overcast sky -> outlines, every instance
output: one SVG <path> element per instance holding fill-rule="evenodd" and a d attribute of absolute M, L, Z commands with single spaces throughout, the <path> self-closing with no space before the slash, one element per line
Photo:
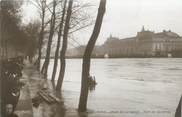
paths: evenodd
<path fill-rule="evenodd" d="M 111 34 L 116 37 L 123 38 L 135 36 L 138 31 L 140 31 L 144 24 L 145 28 L 153 31 L 158 32 L 162 31 L 163 29 L 170 30 L 177 33 L 182 36 L 182 0 L 107 0 L 107 8 L 102 28 L 97 44 L 102 44 L 110 35 Z M 23 22 L 27 22 L 34 18 L 37 14 L 35 8 L 34 9 L 32 5 L 25 5 L 24 9 L 25 9 L 23 13 L 25 17 Z M 86 44 L 91 34 L 93 27 L 91 27 L 87 29 L 82 31 L 77 34 L 77 38 L 81 44 Z M 92 0 L 94 5 L 95 4 L 96 4 L 95 9 L 98 8 L 99 3 L 98 5 L 99 0 Z"/>

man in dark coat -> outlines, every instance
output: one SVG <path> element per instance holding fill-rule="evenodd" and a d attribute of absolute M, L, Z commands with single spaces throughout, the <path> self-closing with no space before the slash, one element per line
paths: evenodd
<path fill-rule="evenodd" d="M 13 105 L 11 104 L 7 104 L 6 107 L 6 117 L 17 117 L 19 116 L 14 113 L 13 112 Z"/>

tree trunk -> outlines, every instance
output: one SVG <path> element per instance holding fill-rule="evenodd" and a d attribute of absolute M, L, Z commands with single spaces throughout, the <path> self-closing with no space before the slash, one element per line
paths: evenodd
<path fill-rule="evenodd" d="M 182 95 L 181 98 L 177 108 L 175 113 L 175 117 L 181 117 L 181 111 L 182 99 Z"/>
<path fill-rule="evenodd" d="M 56 51 L 55 53 L 54 64 L 52 76 L 52 81 L 56 80 L 55 79 L 55 76 L 57 71 L 57 67 L 59 55 L 59 51 L 61 38 L 62 34 L 63 27 L 65 16 L 66 8 L 67 0 L 65 0 L 64 3 L 64 5 L 62 17 L 59 27 L 58 37 Z"/>
<path fill-rule="evenodd" d="M 72 11 L 73 0 L 69 0 L 69 3 L 67 13 L 66 21 L 64 29 L 64 33 L 63 38 L 62 48 L 60 52 L 60 66 L 61 66 L 58 80 L 56 88 L 57 91 L 60 91 L 62 87 L 63 80 L 65 72 L 66 61 L 65 60 L 65 56 L 67 48 L 67 43 L 69 28 L 70 21 L 71 17 Z"/>
<path fill-rule="evenodd" d="M 55 18 L 56 20 L 55 15 L 56 1 L 54 0 L 53 3 L 54 4 L 53 7 L 53 12 L 51 18 L 50 30 L 49 39 L 48 41 L 46 55 L 45 60 L 42 68 L 41 73 L 45 75 L 43 76 L 47 76 L 47 73 L 50 60 L 50 56 L 52 41 L 54 33 L 55 25 Z"/>
<path fill-rule="evenodd" d="M 38 53 L 37 66 L 37 70 L 40 70 L 40 65 L 42 53 L 41 50 L 42 50 L 42 46 L 44 37 L 44 31 L 45 25 L 44 27 L 45 13 L 45 7 L 44 9 L 42 5 L 42 19 L 41 30 L 39 38 L 39 49 Z"/>
<path fill-rule="evenodd" d="M 102 0 L 100 1 L 100 5 L 99 7 L 96 21 L 93 32 L 89 41 L 86 47 L 86 49 L 84 53 L 82 67 L 82 75 L 81 90 L 79 102 L 79 106 L 78 109 L 81 113 L 82 112 L 86 111 L 87 107 L 88 90 L 88 78 L 90 74 L 90 61 L 91 55 L 95 45 L 97 39 L 99 35 L 103 19 L 105 13 L 106 1 L 107 0 Z"/>

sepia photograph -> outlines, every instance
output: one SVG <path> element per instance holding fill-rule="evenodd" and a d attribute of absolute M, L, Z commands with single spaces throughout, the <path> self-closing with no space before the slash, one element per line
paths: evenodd
<path fill-rule="evenodd" d="M 181 113 L 182 99 L 182 0 L 0 0 L 0 117 L 182 117 Z"/>

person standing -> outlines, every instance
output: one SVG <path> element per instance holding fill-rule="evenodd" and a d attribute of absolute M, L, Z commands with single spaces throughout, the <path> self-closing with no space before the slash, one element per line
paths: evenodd
<path fill-rule="evenodd" d="M 6 117 L 18 117 L 18 115 L 16 115 L 13 111 L 13 105 L 11 104 L 7 104 L 6 107 Z"/>

